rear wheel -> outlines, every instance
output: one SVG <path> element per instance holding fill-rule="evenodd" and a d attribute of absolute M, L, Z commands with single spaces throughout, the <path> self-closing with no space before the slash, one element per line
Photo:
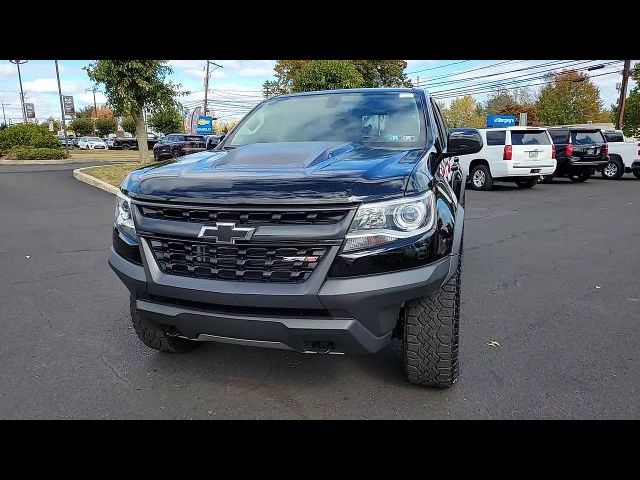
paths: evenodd
<path fill-rule="evenodd" d="M 639 170 L 635 170 L 632 172 L 635 177 L 639 179 L 640 179 L 640 172 Z"/>
<path fill-rule="evenodd" d="M 471 185 L 473 189 L 480 190 L 490 190 L 493 185 L 493 178 L 490 171 L 489 167 L 486 165 L 479 165 L 474 167 L 471 173 Z"/>
<path fill-rule="evenodd" d="M 129 150 L 130 148 L 128 144 L 123 144 L 121 148 L 123 150 Z"/>
<path fill-rule="evenodd" d="M 622 162 L 616 158 L 612 158 L 605 166 L 602 170 L 601 174 L 603 178 L 608 179 L 618 179 L 622 177 L 624 173 L 624 168 Z"/>
<path fill-rule="evenodd" d="M 180 155 L 180 153 L 178 149 L 174 149 L 173 151 L 172 149 L 172 158 L 178 158 Z"/>
<path fill-rule="evenodd" d="M 521 188 L 533 188 L 538 182 L 538 177 L 530 177 L 532 178 L 523 179 L 519 179 L 515 181 L 516 185 Z"/>
<path fill-rule="evenodd" d="M 573 182 L 581 183 L 586 181 L 587 180 L 588 180 L 591 175 L 591 171 L 587 171 L 585 172 L 571 173 L 568 175 L 569 179 Z"/>
<path fill-rule="evenodd" d="M 194 349 L 199 342 L 178 338 L 175 334 L 170 326 L 158 323 L 150 319 L 136 308 L 135 297 L 131 295 L 130 302 L 130 309 L 133 326 L 138 338 L 148 347 L 162 352 L 173 353 L 185 353 Z"/>
<path fill-rule="evenodd" d="M 463 246 L 461 241 L 458 268 L 453 276 L 435 292 L 429 293 L 406 303 L 404 311 L 403 337 L 403 361 L 406 376 L 409 382 L 417 385 L 444 388 L 454 385 L 459 373 L 458 358 L 461 280 Z"/>
<path fill-rule="evenodd" d="M 548 184 L 553 183 L 553 178 L 554 178 L 553 174 L 549 175 L 542 175 L 540 181 L 537 183 L 541 183 Z"/>

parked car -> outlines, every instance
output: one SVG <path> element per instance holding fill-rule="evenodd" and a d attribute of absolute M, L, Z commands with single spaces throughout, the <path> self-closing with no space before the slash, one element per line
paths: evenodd
<path fill-rule="evenodd" d="M 138 139 L 134 137 L 126 137 L 122 138 L 115 138 L 112 147 L 113 149 L 128 150 L 132 149 L 137 151 L 138 147 Z M 158 137 L 154 134 L 150 133 L 147 133 L 147 143 L 148 149 L 152 149 L 158 141 Z"/>
<path fill-rule="evenodd" d="M 513 182 L 520 188 L 531 188 L 535 186 L 541 175 L 553 174 L 556 168 L 555 154 L 551 139 L 546 129 L 537 127 L 506 127 L 498 128 L 476 129 L 483 140 L 483 147 L 478 153 L 458 157 L 460 166 L 472 188 L 479 190 L 489 190 L 493 187 L 494 181 Z"/>
<path fill-rule="evenodd" d="M 113 146 L 115 138 L 108 137 L 104 139 L 104 141 L 108 149 L 113 149 Z"/>
<path fill-rule="evenodd" d="M 154 159 L 157 161 L 168 158 L 177 158 L 181 156 L 205 150 L 206 146 L 204 137 L 201 135 L 175 134 L 170 134 L 163 137 L 153 148 Z"/>
<path fill-rule="evenodd" d="M 87 150 L 102 149 L 106 150 L 107 148 L 106 144 L 101 138 L 97 137 L 81 137 L 78 141 L 78 148 L 81 149 Z"/>
<path fill-rule="evenodd" d="M 64 135 L 57 135 L 57 139 L 60 146 L 64 147 L 69 144 L 69 148 L 73 148 L 73 137 L 69 136 L 65 137 Z"/>
<path fill-rule="evenodd" d="M 386 88 L 308 92 L 269 98 L 248 114 L 217 148 L 186 161 L 143 167 L 127 175 L 117 196 L 110 265 L 130 291 L 132 324 L 141 342 L 151 348 L 167 352 L 185 352 L 205 340 L 324 354 L 380 351 L 396 336 L 402 345 L 404 370 L 410 383 L 441 387 L 451 387 L 458 375 L 458 357 L 462 247 L 464 231 L 464 178 L 452 157 L 479 152 L 483 141 L 476 130 L 449 131 L 436 102 L 422 89 Z"/>
<path fill-rule="evenodd" d="M 554 176 L 566 176 L 573 182 L 584 182 L 597 171 L 601 171 L 608 162 L 608 145 L 600 129 L 580 127 L 549 127 L 548 130 L 556 149 L 556 157 L 558 165 L 554 175 L 546 175 L 543 181 L 548 182 L 552 181 Z"/>
<path fill-rule="evenodd" d="M 216 147 L 224 137 L 224 135 L 212 134 L 214 135 L 207 135 L 204 137 L 205 139 L 206 150 L 210 150 Z"/>
<path fill-rule="evenodd" d="M 608 130 L 602 132 L 608 144 L 609 162 L 604 167 L 601 172 L 604 179 L 619 179 L 626 173 L 633 173 L 636 178 L 640 178 L 640 143 L 636 141 L 626 141 L 622 130 Z"/>

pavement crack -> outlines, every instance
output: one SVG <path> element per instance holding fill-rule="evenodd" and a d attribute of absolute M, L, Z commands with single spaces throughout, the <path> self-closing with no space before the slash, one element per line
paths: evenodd
<path fill-rule="evenodd" d="M 125 378 L 118 373 L 105 359 L 102 355 L 101 357 L 102 363 L 122 382 L 128 386 L 130 386 L 130 382 Z"/>
<path fill-rule="evenodd" d="M 40 282 L 65 277 L 77 275 L 87 273 L 86 271 L 81 271 L 77 272 L 72 272 L 60 274 L 56 275 L 52 277 L 47 277 L 41 278 L 34 280 L 27 280 L 23 281 L 11 282 L 7 285 L 20 285 Z"/>

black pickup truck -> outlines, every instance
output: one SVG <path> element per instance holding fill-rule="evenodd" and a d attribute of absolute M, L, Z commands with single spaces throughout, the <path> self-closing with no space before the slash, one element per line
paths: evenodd
<path fill-rule="evenodd" d="M 108 148 L 119 150 L 138 150 L 138 139 L 134 137 L 129 138 L 115 138 L 112 145 Z M 147 133 L 147 141 L 148 149 L 151 150 L 160 139 L 155 135 Z"/>
<path fill-rule="evenodd" d="M 607 142 L 600 129 L 577 127 L 554 127 L 548 129 L 556 150 L 557 167 L 554 176 L 565 176 L 574 182 L 584 182 L 597 171 L 601 170 L 609 161 Z M 548 182 L 552 180 L 553 176 L 548 176 L 543 181 Z"/>
<path fill-rule="evenodd" d="M 132 325 L 142 343 L 155 350 L 177 353 L 188 351 L 204 340 L 315 353 L 374 353 L 388 346 L 394 337 L 400 342 L 405 373 L 410 383 L 448 388 L 457 380 L 461 274 L 464 222 L 464 176 L 454 157 L 481 151 L 482 139 L 475 129 L 449 131 L 436 102 L 422 89 L 386 88 L 308 92 L 269 98 L 258 106 L 215 148 L 135 170 L 125 178 L 118 193 L 109 264 L 129 290 Z"/>

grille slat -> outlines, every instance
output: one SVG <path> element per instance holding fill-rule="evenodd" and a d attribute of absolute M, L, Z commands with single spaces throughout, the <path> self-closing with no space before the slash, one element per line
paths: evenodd
<path fill-rule="evenodd" d="M 239 226 L 284 225 L 296 225 L 335 224 L 341 222 L 348 213 L 349 208 L 337 209 L 314 209 L 294 211 L 243 210 L 205 209 L 197 209 L 189 207 L 182 207 L 154 205 L 137 205 L 144 217 L 163 220 L 181 221 L 195 223 L 213 222 L 217 221 L 234 223 Z"/>
<path fill-rule="evenodd" d="M 330 247 L 313 245 L 290 246 L 276 245 L 222 245 L 185 239 L 177 239 L 145 236 L 150 246 L 160 270 L 164 273 L 199 278 L 239 281 L 299 283 L 307 280 L 327 252 Z M 310 257 L 304 260 L 286 258 L 288 257 Z"/>

